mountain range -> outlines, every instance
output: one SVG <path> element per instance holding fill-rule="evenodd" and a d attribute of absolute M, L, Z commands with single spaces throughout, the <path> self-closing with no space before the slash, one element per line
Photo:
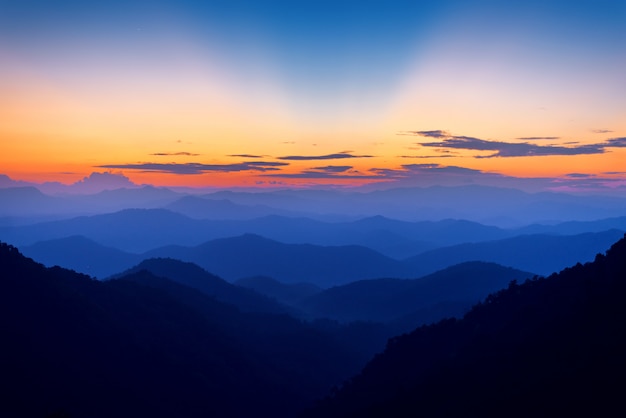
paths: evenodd
<path fill-rule="evenodd" d="M 347 322 L 353 321 L 398 322 L 411 318 L 410 330 L 419 325 L 446 317 L 459 316 L 490 293 L 504 288 L 513 280 L 522 280 L 533 277 L 533 274 L 491 263 L 477 262 L 465 262 L 418 279 L 380 279 L 356 281 L 342 286 L 333 287 L 314 294 L 299 301 L 296 306 L 314 317 L 324 317 Z M 446 306 L 445 314 L 438 316 L 438 308 Z"/>
<path fill-rule="evenodd" d="M 77 236 L 41 242 L 33 245 L 20 247 L 25 254 L 49 266 L 58 265 L 98 277 L 104 278 L 130 268 L 147 258 L 171 258 L 194 263 L 208 271 L 231 282 L 246 277 L 267 276 L 286 283 L 308 282 L 321 287 L 328 287 L 365 279 L 392 278 L 414 279 L 463 262 L 472 261 L 491 262 L 533 273 L 546 275 L 576 263 L 592 260 L 595 254 L 602 251 L 623 234 L 619 229 L 595 233 L 586 233 L 572 236 L 535 234 L 479 243 L 464 244 L 436 249 L 404 260 L 392 259 L 363 246 L 320 246 L 308 244 L 286 244 L 251 234 L 209 241 L 195 246 L 165 246 L 140 254 L 129 253 L 110 247 L 102 246 L 84 237 Z M 98 230 L 115 238 L 116 233 L 104 225 Z M 164 240 L 169 237 L 153 232 L 155 240 Z M 126 229 L 122 235 L 131 237 L 133 230 Z M 173 223 L 169 228 L 176 237 L 175 227 Z M 181 218 L 183 225 L 189 218 Z M 141 210 L 135 216 L 140 219 Z"/>
<path fill-rule="evenodd" d="M 340 306 L 351 301 L 353 309 L 393 321 L 406 307 L 419 309 L 440 296 L 442 302 L 469 301 L 468 294 L 502 286 L 510 278 L 507 287 L 481 300 L 460 319 L 444 319 L 390 339 L 384 352 L 372 357 L 392 328 L 363 321 L 345 325 L 326 319 L 306 322 L 280 312 L 280 305 L 269 301 L 277 310 L 249 307 L 264 297 L 249 298 L 253 291 L 229 284 L 193 265 L 166 259 L 151 259 L 114 278 L 102 282 L 60 267 L 47 268 L 21 255 L 15 247 L 0 243 L 0 324 L 6 336 L 1 361 L 3 396 L 0 412 L 7 416 L 207 416 L 292 416 L 308 406 L 302 417 L 399 416 L 510 416 L 623 413 L 621 377 L 626 370 L 622 355 L 626 346 L 626 282 L 626 236 L 591 262 L 574 266 L 545 278 L 535 277 L 522 282 L 529 274 L 484 263 L 465 263 L 417 280 L 373 280 L 316 292 L 299 300 L 338 315 L 349 315 L 350 307 Z M 312 402 L 325 393 L 331 393 L 323 402 Z M 330 387 L 344 381 L 336 390 L 329 392 Z M 372 360 L 357 374 L 368 357 Z"/>
<path fill-rule="evenodd" d="M 361 190 L 310 190 L 302 189 L 255 191 L 214 191 L 204 194 L 202 190 L 177 190 L 129 184 L 127 179 L 116 179 L 110 184 L 99 185 L 97 180 L 78 185 L 70 192 L 61 187 L 48 188 L 21 182 L 1 182 L 0 197 L 4 204 L 0 211 L 0 218 L 6 218 L 5 225 L 13 218 L 20 218 L 22 224 L 30 217 L 93 215 L 133 208 L 172 208 L 196 218 L 209 219 L 250 219 L 267 215 L 285 215 L 335 221 L 352 220 L 379 215 L 412 222 L 425 220 L 462 219 L 504 227 L 519 227 L 535 223 L 547 224 L 568 221 L 591 221 L 604 218 L 622 216 L 626 208 L 626 198 L 619 196 L 589 196 L 552 192 L 530 193 L 512 189 L 475 185 L 445 187 L 441 186 L 400 188 L 373 191 Z M 91 183 L 98 187 L 86 187 Z"/>
<path fill-rule="evenodd" d="M 545 278 L 535 278 L 522 283 L 512 282 L 507 288 L 489 296 L 484 302 L 476 306 L 461 319 L 449 319 L 418 328 L 407 334 L 390 339 L 384 352 L 374 357 L 363 370 L 317 406 L 304 413 L 301 417 L 452 417 L 475 416 L 489 417 L 566 416 L 622 416 L 626 411 L 622 399 L 626 366 L 623 354 L 626 346 L 626 236 L 613 245 L 604 255 L 600 254 L 590 263 L 577 265 Z"/>
<path fill-rule="evenodd" d="M 4 333 L 0 379 L 3 389 L 0 416 L 70 416 L 111 417 L 150 416 L 159 417 L 250 416 L 261 412 L 267 416 L 292 416 L 305 405 L 357 370 L 383 341 L 384 335 L 377 326 L 344 327 L 302 322 L 284 314 L 242 312 L 235 306 L 221 302 L 196 289 L 156 276 L 144 269 L 104 282 L 59 267 L 47 268 L 21 255 L 16 248 L 0 242 L 0 325 Z"/>

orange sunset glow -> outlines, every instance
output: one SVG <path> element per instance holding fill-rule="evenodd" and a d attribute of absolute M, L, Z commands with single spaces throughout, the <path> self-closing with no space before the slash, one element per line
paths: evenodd
<path fill-rule="evenodd" d="M 137 17 L 138 24 L 122 19 L 114 32 L 110 32 L 113 14 L 90 29 L 83 27 L 94 16 L 87 14 L 83 23 L 48 21 L 44 15 L 7 26 L 0 47 L 0 164 L 3 173 L 17 180 L 75 182 L 94 172 L 108 171 L 123 174 L 136 183 L 201 187 L 340 185 L 347 186 L 394 182 L 380 175 L 381 169 L 399 172 L 408 164 L 438 164 L 515 177 L 562 177 L 571 172 L 610 178 L 625 170 L 626 103 L 623 44 L 605 41 L 624 29 L 607 24 L 600 32 L 580 24 L 578 14 L 566 15 L 554 25 L 550 12 L 536 21 L 531 32 L 524 24 L 526 9 L 490 22 L 496 10 L 460 8 L 452 10 L 426 10 L 434 16 L 418 30 L 384 32 L 379 39 L 355 25 L 345 43 L 333 35 L 339 24 L 327 16 L 330 33 L 316 32 L 316 20 L 291 35 L 268 15 L 254 15 L 256 25 L 237 34 L 223 22 L 207 33 L 183 9 L 167 9 Z M 418 132 L 440 131 L 449 136 L 432 141 Z M 476 139 L 481 143 L 458 143 L 460 136 Z M 517 144 L 527 147 L 507 152 Z"/>

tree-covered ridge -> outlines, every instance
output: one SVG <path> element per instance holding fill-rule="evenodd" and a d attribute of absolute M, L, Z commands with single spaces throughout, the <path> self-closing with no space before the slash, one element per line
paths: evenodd
<path fill-rule="evenodd" d="M 305 414 L 309 417 L 435 417 L 508 416 L 623 416 L 626 412 L 622 399 L 626 383 L 623 378 L 626 374 L 626 244 L 625 237 L 589 264 L 577 265 L 547 278 L 535 278 L 520 284 L 512 282 L 509 287 L 490 296 L 459 320 L 451 319 L 419 328 L 408 334 L 391 339 L 384 353 L 375 357 L 358 376 L 346 383 L 333 395 Z"/>
<path fill-rule="evenodd" d="M 13 247 L 0 243 L 0 327 L 3 331 L 0 381 L 2 387 L 0 416 L 41 417 L 58 412 L 74 417 L 160 417 L 253 416 L 261 411 L 268 416 L 290 416 L 326 391 L 330 387 L 358 370 L 363 361 L 357 358 L 351 344 L 338 338 L 342 330 L 325 330 L 284 315 L 241 312 L 233 306 L 215 300 L 199 291 L 141 271 L 125 278 L 101 282 L 63 268 L 47 268 L 23 256 Z M 357 330 L 356 335 L 368 334 Z"/>

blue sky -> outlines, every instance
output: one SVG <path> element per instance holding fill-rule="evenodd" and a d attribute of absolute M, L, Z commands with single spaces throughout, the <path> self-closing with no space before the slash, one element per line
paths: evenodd
<path fill-rule="evenodd" d="M 225 1 L 88 1 L 0 1 L 0 93 L 5 125 L 0 131 L 4 155 L 11 155 L 12 163 L 0 160 L 12 176 L 52 176 L 63 171 L 86 175 L 89 167 L 128 167 L 130 177 L 140 175 L 132 166 L 189 163 L 206 165 L 246 163 L 227 159 L 234 155 L 301 156 L 334 155 L 344 152 L 374 156 L 344 174 L 370 176 L 378 169 L 398 169 L 405 157 L 434 159 L 433 162 L 516 176 L 562 176 L 572 172 L 600 175 L 602 170 L 620 172 L 621 149 L 604 146 L 626 136 L 626 6 L 624 1 Z M 487 161 L 466 149 L 437 148 L 446 159 L 436 160 L 432 149 L 400 133 L 441 130 L 451 137 L 465 137 L 494 142 L 486 148 L 525 142 L 519 149 L 538 149 L 542 157 L 503 154 Z M 291 177 L 313 167 L 292 164 L 285 169 Z M 179 160 L 157 161 L 147 156 L 177 155 Z M 579 158 L 583 149 L 601 149 L 592 157 Z M 560 149 L 565 152 L 557 159 L 544 156 Z M 72 158 L 64 161 L 62 150 L 72 149 Z M 49 154 L 53 144 L 59 144 L 59 155 Z M 44 164 L 46 169 L 35 174 L 33 167 Z M 548 149 L 535 142 L 543 137 Z M 31 149 L 47 149 L 39 155 Z"/>

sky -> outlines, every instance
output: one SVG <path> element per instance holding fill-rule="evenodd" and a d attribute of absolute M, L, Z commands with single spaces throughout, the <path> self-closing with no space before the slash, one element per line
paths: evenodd
<path fill-rule="evenodd" d="M 357 186 L 370 183 L 391 185 L 432 184 L 451 178 L 472 183 L 492 179 L 540 179 L 555 189 L 608 190 L 626 187 L 626 1 L 260 1 L 0 1 L 0 173 L 18 181 L 75 183 L 97 171 L 123 175 L 135 182 L 169 186 L 268 187 Z"/>

